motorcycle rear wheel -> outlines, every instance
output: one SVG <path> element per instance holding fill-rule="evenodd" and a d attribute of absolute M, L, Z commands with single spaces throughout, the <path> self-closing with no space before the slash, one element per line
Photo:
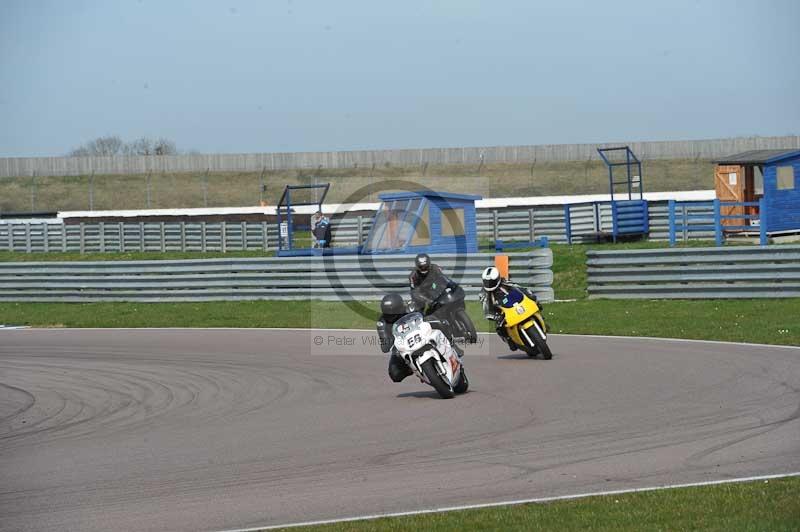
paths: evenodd
<path fill-rule="evenodd" d="M 455 392 L 445 381 L 439 374 L 437 369 L 435 360 L 431 358 L 424 362 L 421 369 L 429 382 L 444 400 L 455 397 Z"/>

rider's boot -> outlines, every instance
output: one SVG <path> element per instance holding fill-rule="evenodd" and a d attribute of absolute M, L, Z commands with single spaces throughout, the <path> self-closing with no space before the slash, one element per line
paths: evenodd
<path fill-rule="evenodd" d="M 393 353 L 390 357 L 388 369 L 388 374 L 393 382 L 400 382 L 413 373 L 404 360 L 398 355 Z"/>
<path fill-rule="evenodd" d="M 504 327 L 497 327 L 497 333 L 508 345 L 511 351 L 514 351 L 518 349 L 518 347 L 514 341 L 510 337 Z"/>

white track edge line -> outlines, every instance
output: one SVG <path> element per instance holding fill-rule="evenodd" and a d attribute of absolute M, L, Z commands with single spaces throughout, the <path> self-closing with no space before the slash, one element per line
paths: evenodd
<path fill-rule="evenodd" d="M 283 327 L 85 327 L 42 327 L 17 326 L 13 327 L 6 327 L 5 330 L 50 331 L 155 331 L 177 331 L 184 330 L 188 331 L 209 330 L 252 331 L 298 331 L 321 332 L 374 332 L 374 329 L 323 328 Z M 792 349 L 800 349 L 800 346 L 796 346 L 781 344 L 765 344 L 741 342 L 661 337 L 604 335 L 588 334 L 556 333 L 548 333 L 548 336 L 565 337 L 601 338 L 631 340 L 653 340 L 669 342 L 688 342 L 745 346 Z M 495 333 L 487 332 L 478 332 L 482 336 L 495 336 Z"/>
<path fill-rule="evenodd" d="M 286 524 L 223 530 L 218 532 L 256 532 L 262 530 L 270 530 L 341 523 L 428 514 L 516 505 L 553 502 L 591 497 L 616 495 L 664 490 L 680 488 L 708 486 L 795 477 L 800 476 L 800 472 L 756 476 L 678 484 L 664 485 L 640 488 L 634 488 L 556 496 L 464 505 L 381 514 L 376 514 L 343 518 L 290 523 Z"/>

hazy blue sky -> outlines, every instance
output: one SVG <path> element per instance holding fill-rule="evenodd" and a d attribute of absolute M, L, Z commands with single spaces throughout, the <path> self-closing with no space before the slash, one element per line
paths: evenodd
<path fill-rule="evenodd" d="M 800 133 L 800 2 L 793 0 L 728 1 L 724 0 L 612 1 L 346 1 L 237 1 L 73 0 L 57 1 L 0 1 L 0 156 L 57 155 L 99 135 L 116 134 L 127 140 L 143 135 L 173 138 L 180 149 L 213 152 L 296 151 L 677 139 Z"/>

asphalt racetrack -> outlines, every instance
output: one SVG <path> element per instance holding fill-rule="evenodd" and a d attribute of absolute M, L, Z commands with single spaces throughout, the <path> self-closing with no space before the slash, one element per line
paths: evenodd
<path fill-rule="evenodd" d="M 459 505 L 800 471 L 800 349 L 715 343 L 567 336 L 550 337 L 554 358 L 549 362 L 509 353 L 496 338 L 481 336 L 484 345 L 469 347 L 466 360 L 472 384 L 470 393 L 445 401 L 413 377 L 395 385 L 386 376 L 386 362 L 370 333 L 254 330 L 0 330 L 0 531 L 216 530 Z"/>

